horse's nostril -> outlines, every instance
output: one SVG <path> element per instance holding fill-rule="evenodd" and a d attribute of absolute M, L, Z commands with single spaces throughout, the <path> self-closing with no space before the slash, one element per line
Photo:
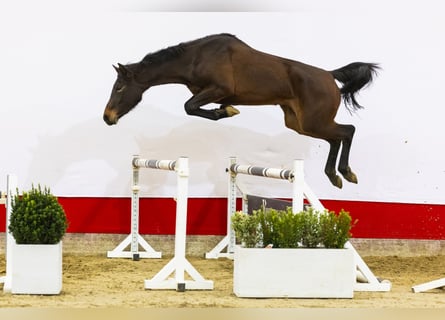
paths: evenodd
<path fill-rule="evenodd" d="M 112 125 L 116 124 L 117 121 L 116 117 L 109 117 L 109 115 L 108 114 L 104 114 L 103 117 L 104 122 L 108 125 Z"/>

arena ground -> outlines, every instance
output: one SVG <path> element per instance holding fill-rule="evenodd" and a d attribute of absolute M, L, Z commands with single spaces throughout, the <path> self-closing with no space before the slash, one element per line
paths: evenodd
<path fill-rule="evenodd" d="M 121 307 L 166 308 L 186 307 L 201 308 L 366 308 L 445 308 L 445 289 L 437 289 L 422 293 L 412 293 L 411 286 L 445 277 L 445 255 L 439 254 L 422 255 L 419 251 L 417 255 L 361 255 L 377 277 L 390 280 L 393 288 L 390 292 L 355 292 L 353 299 L 255 299 L 239 298 L 234 295 L 232 281 L 233 261 L 227 259 L 207 260 L 196 255 L 187 258 L 203 277 L 214 282 L 214 291 L 195 291 L 177 292 L 173 290 L 144 290 L 144 280 L 153 277 L 169 260 L 172 256 L 166 256 L 161 259 L 143 259 L 139 261 L 128 259 L 111 259 L 106 257 L 106 250 L 98 253 L 99 246 L 89 248 L 83 244 L 79 249 L 80 242 L 74 242 L 68 237 L 64 243 L 63 278 L 63 292 L 58 296 L 15 295 L 0 293 L 0 308 L 32 307 L 59 308 Z M 3 257 L 0 261 L 0 274 L 5 274 L 5 261 Z"/>

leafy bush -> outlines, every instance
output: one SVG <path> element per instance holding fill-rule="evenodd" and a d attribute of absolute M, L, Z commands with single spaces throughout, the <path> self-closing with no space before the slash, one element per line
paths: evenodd
<path fill-rule="evenodd" d="M 278 210 L 267 208 L 263 208 L 259 210 L 254 210 L 252 215 L 248 215 L 241 212 L 236 212 L 232 217 L 232 226 L 235 232 L 236 238 L 240 241 L 243 246 L 250 248 L 271 245 L 275 248 L 296 248 L 301 247 L 314 248 L 322 245 L 327 248 L 343 248 L 345 244 L 349 239 L 351 235 L 350 230 L 353 226 L 351 217 L 348 212 L 341 210 L 338 215 L 331 211 L 319 212 L 311 208 L 293 215 L 292 210 L 289 206 L 286 210 Z"/>
<path fill-rule="evenodd" d="M 332 211 L 326 211 L 324 214 L 320 215 L 320 225 L 322 238 L 321 241 L 325 248 L 343 248 L 344 246 L 351 236 L 350 230 L 356 222 L 352 223 L 352 219 L 348 212 L 346 212 L 342 209 L 338 215 Z"/>
<path fill-rule="evenodd" d="M 65 213 L 62 207 L 58 202 L 56 197 L 50 193 L 50 189 L 46 187 L 42 190 L 40 185 L 35 189 L 34 184 L 29 192 L 24 192 L 21 197 L 18 192 L 12 200 L 12 207 L 10 219 L 9 230 L 12 234 L 18 244 L 54 244 L 59 243 L 66 231 L 68 225 Z"/>
<path fill-rule="evenodd" d="M 307 211 L 303 211 L 297 214 L 299 218 L 298 220 L 301 230 L 301 242 L 304 247 L 313 248 L 317 247 L 320 243 L 322 238 L 321 234 L 321 230 L 319 220 L 319 213 L 310 206 Z"/>
<path fill-rule="evenodd" d="M 253 216 L 256 217 L 259 222 L 262 236 L 262 242 L 265 246 L 270 244 L 277 248 L 293 248 L 298 247 L 298 241 L 300 237 L 300 229 L 298 226 L 298 217 L 292 213 L 292 209 L 288 206 L 287 210 L 263 209 L 255 210 Z"/>
<path fill-rule="evenodd" d="M 235 232 L 236 238 L 240 240 L 242 245 L 248 248 L 256 247 L 257 244 L 261 242 L 259 230 L 258 220 L 257 220 L 256 216 L 250 215 L 245 214 L 241 212 L 235 212 L 231 219 L 232 226 Z"/>

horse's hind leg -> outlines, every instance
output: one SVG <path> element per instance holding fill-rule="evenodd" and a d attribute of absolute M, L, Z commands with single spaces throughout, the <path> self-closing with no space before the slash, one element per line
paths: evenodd
<path fill-rule="evenodd" d="M 339 125 L 343 130 L 346 134 L 345 133 L 345 138 L 342 139 L 342 151 L 340 157 L 338 169 L 339 171 L 347 181 L 354 183 L 358 183 L 357 176 L 354 174 L 349 166 L 349 155 L 353 137 L 356 128 L 352 125 Z"/>
<path fill-rule="evenodd" d="M 325 172 L 332 184 L 338 188 L 342 188 L 342 181 L 336 172 L 336 163 L 340 147 L 342 144 L 342 150 L 338 167 L 339 171 L 347 181 L 357 183 L 357 177 L 351 170 L 349 166 L 349 154 L 353 136 L 355 129 L 352 125 L 341 125 L 336 123 L 332 120 L 324 120 L 329 123 L 321 126 L 320 123 L 324 122 L 319 120 L 318 115 L 311 116 L 306 114 L 300 114 L 300 119 L 297 119 L 297 115 L 291 107 L 283 105 L 281 107 L 285 115 L 285 123 L 287 127 L 305 135 L 326 140 L 330 144 L 330 148 L 325 168 Z"/>
<path fill-rule="evenodd" d="M 324 139 L 330 144 L 330 149 L 325 169 L 325 172 L 329 178 L 332 184 L 340 188 L 342 187 L 342 182 L 340 178 L 336 173 L 335 167 L 340 146 L 342 146 L 338 168 L 338 170 L 347 181 L 354 183 L 358 182 L 356 175 L 352 171 L 349 165 L 349 155 L 353 136 L 355 129 L 353 125 L 342 125 L 334 123 L 332 126 L 328 126 L 316 133 L 311 133 L 311 135 Z"/>
<path fill-rule="evenodd" d="M 336 176 L 335 167 L 339 149 L 341 143 L 342 149 L 339 162 L 338 170 L 347 181 L 354 183 L 358 182 L 356 175 L 352 171 L 349 165 L 349 156 L 353 135 L 356 129 L 351 125 L 342 125 L 334 123 L 331 129 L 315 134 L 329 142 L 330 146 L 330 150 L 325 168 L 325 172 L 334 185 L 340 188 L 342 187 L 342 183 L 340 177 Z"/>
<path fill-rule="evenodd" d="M 326 174 L 333 185 L 339 188 L 342 188 L 342 179 L 337 175 L 335 167 L 337 161 L 338 153 L 340 148 L 341 142 L 341 140 L 327 140 L 330 145 L 330 148 L 327 160 L 325 167 L 325 174 Z"/>

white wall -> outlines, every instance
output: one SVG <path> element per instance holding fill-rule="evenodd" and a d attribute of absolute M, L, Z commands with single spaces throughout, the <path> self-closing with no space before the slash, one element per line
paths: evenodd
<path fill-rule="evenodd" d="M 327 1 L 315 2 L 303 1 L 293 10 L 283 13 L 270 12 L 244 13 L 164 13 L 99 10 L 52 11 L 41 7 L 23 11 L 15 4 L 1 13 L 0 134 L 2 141 L 0 161 L 0 185 L 4 185 L 6 173 L 17 173 L 21 189 L 33 183 L 49 185 L 56 194 L 63 196 L 129 196 L 131 156 L 138 153 L 151 158 L 173 159 L 181 155 L 189 156 L 191 165 L 190 192 L 192 196 L 224 196 L 226 192 L 226 176 L 224 170 L 229 156 L 237 155 L 241 162 L 276 167 L 290 167 L 294 158 L 304 157 L 308 182 L 320 198 L 407 202 L 445 203 L 445 159 L 441 140 L 444 135 L 442 86 L 445 69 L 444 6 L 440 1 L 406 2 L 402 5 L 344 0 L 334 7 Z M 328 150 L 328 143 L 298 135 L 284 127 L 282 111 L 277 107 L 240 107 L 241 115 L 217 122 L 186 116 L 182 104 L 191 96 L 185 87 L 174 85 L 151 88 L 137 108 L 122 119 L 117 126 L 109 127 L 102 121 L 102 114 L 116 76 L 111 64 L 139 61 L 146 53 L 220 31 L 233 33 L 255 48 L 332 70 L 353 61 L 380 62 L 383 69 L 373 85 L 362 91 L 358 101 L 367 108 L 351 117 L 342 105 L 337 117 L 338 122 L 355 124 L 357 130 L 351 153 L 351 165 L 359 178 L 358 186 L 345 183 L 342 191 L 332 187 L 323 172 Z M 145 170 L 143 179 L 148 182 L 143 191 L 146 196 L 170 196 L 175 194 L 175 175 Z M 291 188 L 283 181 L 266 181 L 267 186 L 258 184 L 258 177 L 244 180 L 249 191 L 287 197 Z"/>

